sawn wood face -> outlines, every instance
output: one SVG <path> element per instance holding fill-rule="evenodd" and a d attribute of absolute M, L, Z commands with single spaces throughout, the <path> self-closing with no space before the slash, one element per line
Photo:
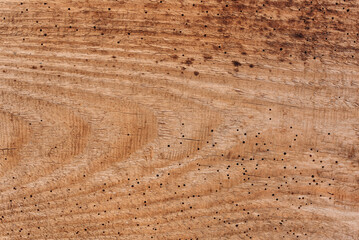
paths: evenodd
<path fill-rule="evenodd" d="M 0 0 L 0 239 L 286 239 L 359 239 L 359 2 L 355 0 L 277 0 L 202 0 L 131 0 L 82 0 L 76 1 Z"/>

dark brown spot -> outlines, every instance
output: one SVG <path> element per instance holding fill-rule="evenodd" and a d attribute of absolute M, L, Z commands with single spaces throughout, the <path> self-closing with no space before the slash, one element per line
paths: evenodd
<path fill-rule="evenodd" d="M 304 35 L 301 33 L 295 33 L 293 36 L 295 37 L 293 38 L 302 39 L 304 38 Z"/>
<path fill-rule="evenodd" d="M 236 67 L 241 66 L 241 63 L 237 61 L 232 61 L 232 64 Z"/>
<path fill-rule="evenodd" d="M 189 66 L 189 65 L 193 64 L 194 59 L 192 58 L 188 58 L 185 62 L 185 64 Z"/>
<path fill-rule="evenodd" d="M 205 55 L 204 53 L 203 58 L 206 60 L 210 60 L 214 58 L 210 55 L 206 54 Z"/>

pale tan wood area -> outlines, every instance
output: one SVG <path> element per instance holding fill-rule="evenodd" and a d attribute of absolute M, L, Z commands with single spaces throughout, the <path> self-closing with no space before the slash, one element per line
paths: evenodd
<path fill-rule="evenodd" d="M 359 239 L 359 2 L 355 0 L 227 0 L 131 0 L 62 0 L 50 1 L 28 0 L 0 0 L 0 239 L 277 239 Z"/>

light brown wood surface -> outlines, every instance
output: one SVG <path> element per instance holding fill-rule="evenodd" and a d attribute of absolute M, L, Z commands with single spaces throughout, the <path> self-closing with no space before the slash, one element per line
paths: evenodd
<path fill-rule="evenodd" d="M 82 0 L 76 1 L 0 0 L 0 239 L 277 239 L 359 239 L 359 2 L 355 0 L 232 0 L 178 0 Z"/>

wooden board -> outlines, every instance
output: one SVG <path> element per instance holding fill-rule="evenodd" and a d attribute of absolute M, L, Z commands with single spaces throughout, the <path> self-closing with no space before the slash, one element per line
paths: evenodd
<path fill-rule="evenodd" d="M 110 0 L 64 0 L 50 1 L 28 0 L 0 0 L 0 239 L 333 239 L 359 239 L 359 2 L 355 0 L 227 0 Z"/>

